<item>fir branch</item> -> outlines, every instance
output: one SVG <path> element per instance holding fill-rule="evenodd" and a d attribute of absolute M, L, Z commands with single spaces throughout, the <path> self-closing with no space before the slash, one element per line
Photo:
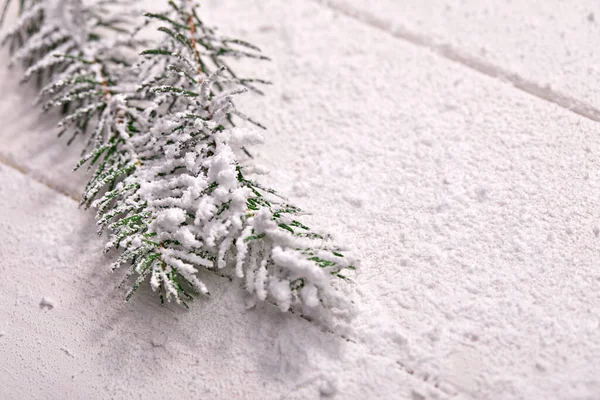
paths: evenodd
<path fill-rule="evenodd" d="M 74 169 L 87 165 L 93 172 L 83 192 L 81 204 L 96 209 L 98 232 L 108 229 L 110 237 L 104 250 L 119 249 L 120 253 L 111 270 L 128 263 L 129 267 L 123 282 L 136 278 L 126 296 L 127 301 L 145 281 L 167 301 L 172 299 L 186 307 L 192 292 L 208 295 L 210 291 L 201 279 L 204 270 L 222 270 L 239 280 L 255 299 L 275 303 L 284 311 L 295 307 L 332 309 L 348 306 L 347 302 L 334 287 L 333 280 L 345 277 L 340 272 L 356 268 L 353 259 L 331 243 L 327 237 L 313 231 L 300 221 L 303 212 L 272 190 L 246 177 L 246 166 L 239 162 L 237 154 L 263 140 L 257 132 L 233 125 L 232 115 L 263 128 L 260 124 L 236 109 L 233 102 L 236 96 L 267 81 L 237 77 L 223 61 L 224 57 L 266 59 L 257 47 L 242 40 L 220 37 L 202 22 L 188 0 L 169 2 L 170 9 L 162 13 L 145 13 L 146 23 L 140 24 L 125 11 L 111 16 L 105 5 L 125 6 L 117 2 L 101 1 L 85 6 L 78 0 L 63 0 L 68 6 L 63 10 L 50 9 L 56 4 L 49 0 L 25 2 L 19 21 L 6 37 L 20 48 L 13 53 L 13 62 L 26 64 L 25 81 L 37 73 L 49 80 L 40 90 L 38 101 L 44 110 L 60 106 L 66 113 L 58 125 L 73 131 L 72 139 L 80 134 L 89 134 L 86 153 Z M 161 41 L 139 52 L 141 42 L 134 37 L 142 26 L 152 26 L 152 21 L 169 25 L 157 27 L 165 35 Z"/>

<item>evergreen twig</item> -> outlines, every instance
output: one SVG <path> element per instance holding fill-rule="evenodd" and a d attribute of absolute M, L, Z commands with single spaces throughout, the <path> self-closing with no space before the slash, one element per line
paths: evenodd
<path fill-rule="evenodd" d="M 136 277 L 127 295 L 128 300 L 146 279 L 160 297 L 186 305 L 193 292 L 209 295 L 209 290 L 201 278 L 206 270 L 226 270 L 231 265 L 231 272 L 257 300 L 274 302 L 284 311 L 293 308 L 343 308 L 345 300 L 332 285 L 332 277 L 344 278 L 340 271 L 354 268 L 353 260 L 332 244 L 327 237 L 314 232 L 300 221 L 302 212 L 273 191 L 248 178 L 236 154 L 263 140 L 256 131 L 234 126 L 232 116 L 262 127 L 259 123 L 234 108 L 233 99 L 247 90 L 259 92 L 253 85 L 267 81 L 237 77 L 222 60 L 227 57 L 266 60 L 257 47 L 241 40 L 221 37 L 203 23 L 189 0 L 169 1 L 169 9 L 161 13 L 146 13 L 142 24 L 136 14 L 116 0 L 101 0 L 86 6 L 79 0 L 22 0 L 20 18 L 4 39 L 12 47 L 12 62 L 25 65 L 24 82 L 36 77 L 41 84 L 38 101 L 45 111 L 58 106 L 64 114 L 58 126 L 73 133 L 72 139 L 81 134 L 89 136 L 83 157 L 75 169 L 86 166 L 93 171 L 82 195 L 81 206 L 95 208 L 99 233 L 108 228 L 111 236 L 105 250 L 121 249 L 113 270 L 124 264 L 130 265 L 124 281 Z M 157 25 L 163 39 L 146 47 L 137 33 L 144 27 Z"/>

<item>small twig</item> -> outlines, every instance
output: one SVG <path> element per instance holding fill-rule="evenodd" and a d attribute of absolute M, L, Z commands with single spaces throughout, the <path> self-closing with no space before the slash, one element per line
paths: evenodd
<path fill-rule="evenodd" d="M 198 65 L 197 68 L 197 73 L 200 75 L 202 72 L 199 53 L 197 47 L 197 42 L 195 36 L 196 31 L 194 23 L 192 14 L 190 13 L 188 16 L 187 23 L 189 28 L 190 34 L 190 41 L 192 45 L 193 50 L 195 59 L 196 59 Z"/>

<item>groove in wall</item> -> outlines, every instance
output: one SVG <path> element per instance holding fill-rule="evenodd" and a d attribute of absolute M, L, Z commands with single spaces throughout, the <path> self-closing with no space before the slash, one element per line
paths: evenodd
<path fill-rule="evenodd" d="M 47 188 L 64 196 L 78 203 L 80 202 L 80 198 L 77 194 L 71 193 L 67 190 L 56 185 L 48 179 L 34 172 L 25 166 L 20 164 L 11 157 L 4 154 L 0 153 L 0 164 L 1 164 L 18 171 L 24 175 L 41 184 Z"/>

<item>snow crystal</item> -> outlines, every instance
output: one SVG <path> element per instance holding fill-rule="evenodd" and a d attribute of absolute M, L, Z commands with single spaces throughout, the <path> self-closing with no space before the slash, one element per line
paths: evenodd
<path fill-rule="evenodd" d="M 305 284 L 305 286 L 300 289 L 300 293 L 303 299 L 305 304 L 309 307 L 315 307 L 319 304 L 319 300 L 317 294 L 318 292 L 317 287 L 311 284 Z"/>
<path fill-rule="evenodd" d="M 182 226 L 173 234 L 173 238 L 177 240 L 184 246 L 187 248 L 192 248 L 199 247 L 203 244 L 195 238 L 196 237 L 188 226 Z"/>
<path fill-rule="evenodd" d="M 291 249 L 283 249 L 278 246 L 274 246 L 272 254 L 273 260 L 279 265 L 284 266 L 299 276 L 305 277 L 308 281 L 320 286 L 326 286 L 329 279 L 329 277 L 322 268 L 307 259 L 303 258 L 301 254 Z"/>
<path fill-rule="evenodd" d="M 157 218 L 156 222 L 160 227 L 169 231 L 176 231 L 179 226 L 186 220 L 186 216 L 185 211 L 179 208 L 171 208 L 157 213 Z"/>
<path fill-rule="evenodd" d="M 267 259 L 261 261 L 261 264 L 256 275 L 255 290 L 258 298 L 262 301 L 266 300 L 267 294 L 266 288 L 267 276 L 268 272 L 266 267 L 267 263 Z"/>
<path fill-rule="evenodd" d="M 269 284 L 269 290 L 271 294 L 281 311 L 287 311 L 290 307 L 292 299 L 291 298 L 291 294 L 290 282 L 287 280 L 280 280 L 275 277 L 271 277 Z"/>

